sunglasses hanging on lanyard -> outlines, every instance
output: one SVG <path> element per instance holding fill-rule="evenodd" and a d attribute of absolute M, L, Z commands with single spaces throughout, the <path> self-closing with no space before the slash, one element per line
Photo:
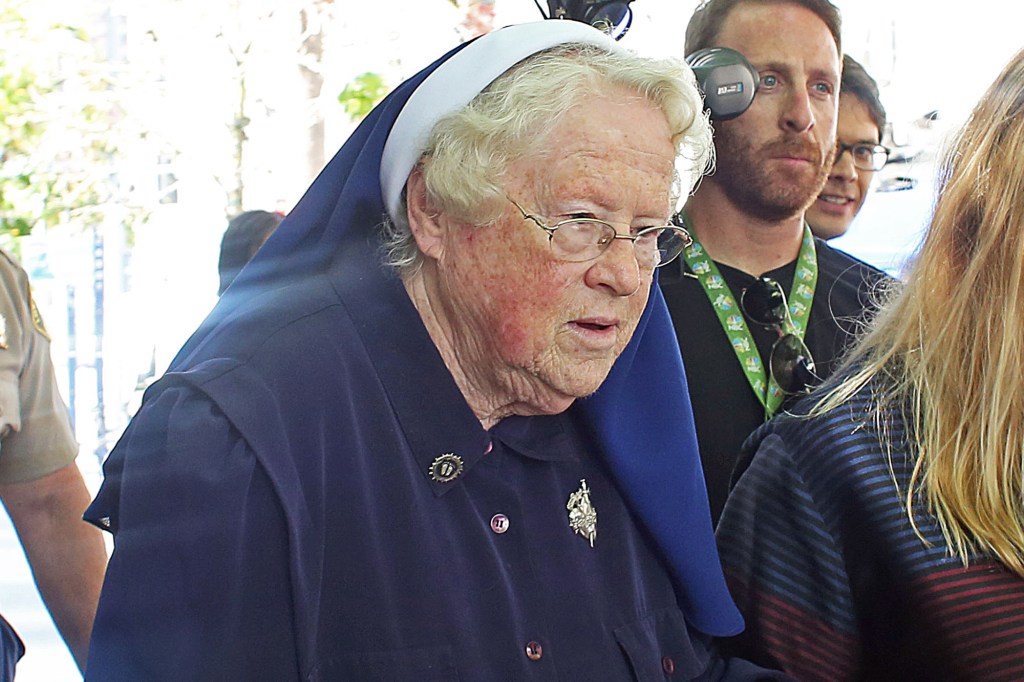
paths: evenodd
<path fill-rule="evenodd" d="M 766 420 L 776 412 L 787 394 L 801 392 L 818 382 L 812 357 L 803 340 L 805 336 L 817 281 L 818 271 L 814 239 L 809 227 L 805 223 L 789 304 L 780 284 L 769 278 L 762 277 L 744 291 L 739 305 L 716 266 L 702 246 L 695 239 L 682 255 L 691 271 L 697 278 L 711 303 L 755 395 L 764 407 Z M 746 319 L 775 330 L 778 336 L 772 347 L 767 370 L 763 362 Z"/>

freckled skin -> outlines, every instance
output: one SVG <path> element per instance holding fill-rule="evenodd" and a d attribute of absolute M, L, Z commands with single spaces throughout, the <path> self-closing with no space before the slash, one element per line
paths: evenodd
<path fill-rule="evenodd" d="M 705 180 L 721 186 L 736 205 L 757 218 L 768 221 L 780 221 L 798 215 L 817 195 L 826 180 L 835 141 L 840 64 L 836 45 L 826 25 L 811 10 L 785 2 L 761 5 L 745 4 L 729 13 L 717 37 L 716 44 L 741 51 L 760 73 L 761 81 L 753 104 L 741 117 L 716 124 L 717 171 Z"/>
<path fill-rule="evenodd" d="M 461 224 L 442 216 L 439 220 L 445 227 L 442 247 L 428 260 L 420 275 L 430 311 L 437 321 L 431 333 L 471 406 L 486 425 L 509 414 L 549 414 L 563 411 L 577 398 L 595 392 L 630 339 L 648 298 L 653 272 L 640 272 L 631 242 L 617 239 L 598 259 L 582 263 L 560 262 L 552 255 L 547 234 L 509 203 L 505 214 L 493 225 L 483 227 Z M 672 169 L 675 152 L 665 116 L 651 104 L 622 90 L 601 98 L 589 98 L 565 114 L 551 134 L 549 156 L 525 159 L 511 165 L 505 184 L 507 194 L 549 225 L 581 213 L 612 223 L 620 233 L 666 222 L 670 214 Z"/>

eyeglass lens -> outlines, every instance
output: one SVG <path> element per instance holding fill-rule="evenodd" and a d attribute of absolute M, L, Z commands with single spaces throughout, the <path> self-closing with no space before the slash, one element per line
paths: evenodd
<path fill-rule="evenodd" d="M 529 220 L 548 233 L 551 246 L 557 258 L 571 262 L 583 262 L 598 258 L 616 239 L 631 240 L 638 263 L 643 267 L 657 268 L 673 261 L 684 249 L 693 243 L 689 233 L 673 216 L 673 223 L 641 229 L 634 235 L 619 235 L 611 224 L 596 219 L 582 218 L 565 220 L 549 227 L 541 218 L 528 212 L 511 197 L 506 197 L 519 210 L 524 220 Z"/>
<path fill-rule="evenodd" d="M 581 219 L 566 221 L 555 226 L 552 233 L 552 244 L 559 258 L 572 261 L 586 261 L 597 257 L 607 249 L 617 237 L 613 227 L 601 221 Z M 689 242 L 687 233 L 680 228 L 664 227 L 642 233 L 633 240 L 635 253 L 639 263 L 645 267 L 658 267 L 674 260 Z"/>
<path fill-rule="evenodd" d="M 809 350 L 802 340 L 796 335 L 783 332 L 782 324 L 787 320 L 786 298 L 781 285 L 776 281 L 763 276 L 746 288 L 741 297 L 741 307 L 748 318 L 757 323 L 774 329 L 779 335 L 772 348 L 769 360 L 769 368 L 771 375 L 782 390 L 787 393 L 797 393 L 820 382 L 815 372 L 815 365 Z"/>
<path fill-rule="evenodd" d="M 748 318 L 762 325 L 769 326 L 779 326 L 786 320 L 786 301 L 781 285 L 770 278 L 762 277 L 745 289 L 741 297 L 741 305 Z"/>
<path fill-rule="evenodd" d="M 861 170 L 870 171 L 879 171 L 885 166 L 888 160 L 889 150 L 882 145 L 860 144 L 849 145 L 840 143 L 837 146 L 836 161 L 846 152 L 849 151 L 855 167 Z"/>
<path fill-rule="evenodd" d="M 796 393 L 816 384 L 820 381 L 815 373 L 815 365 L 805 344 L 795 334 L 783 334 L 773 345 L 769 362 L 771 375 L 782 390 L 787 393 Z"/>

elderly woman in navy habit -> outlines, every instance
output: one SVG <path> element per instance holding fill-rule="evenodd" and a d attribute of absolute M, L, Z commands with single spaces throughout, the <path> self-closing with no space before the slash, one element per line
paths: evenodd
<path fill-rule="evenodd" d="M 722 661 L 708 647 L 709 636 L 735 633 L 743 626 L 725 588 L 714 544 L 678 349 L 654 279 L 656 268 L 676 258 L 689 236 L 670 222 L 679 193 L 688 190 L 710 163 L 710 132 L 693 76 L 680 62 L 638 58 L 590 26 L 570 21 L 546 21 L 502 29 L 452 51 L 395 90 L 364 122 L 227 292 L 148 397 L 106 465 L 106 480 L 87 517 L 114 533 L 115 547 L 100 605 L 88 670 L 93 679 L 611 680 L 769 677 L 743 661 Z"/>

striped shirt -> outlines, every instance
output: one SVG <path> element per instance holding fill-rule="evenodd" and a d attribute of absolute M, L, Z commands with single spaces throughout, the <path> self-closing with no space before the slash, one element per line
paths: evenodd
<path fill-rule="evenodd" d="M 721 557 L 731 590 L 748 624 L 744 634 L 722 645 L 764 665 L 781 668 L 801 680 L 1024 680 L 1024 580 L 987 555 L 971 556 L 967 566 L 952 555 L 934 518 L 926 513 L 924 503 L 915 504 L 915 521 L 924 541 L 914 531 L 903 504 L 915 458 L 900 414 L 894 409 L 883 415 L 893 444 L 891 456 L 881 447 L 868 387 L 841 408 L 819 418 L 781 417 L 759 429 L 745 445 L 736 481 L 717 531 Z"/>

